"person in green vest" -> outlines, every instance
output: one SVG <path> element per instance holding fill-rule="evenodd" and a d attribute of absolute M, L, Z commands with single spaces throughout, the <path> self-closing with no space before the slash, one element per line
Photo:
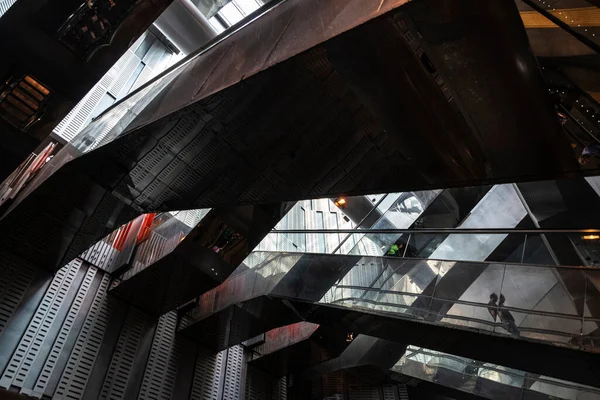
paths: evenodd
<path fill-rule="evenodd" d="M 394 243 L 390 248 L 387 253 L 387 255 L 393 256 L 397 256 L 399 251 L 399 249 L 398 245 Z"/>

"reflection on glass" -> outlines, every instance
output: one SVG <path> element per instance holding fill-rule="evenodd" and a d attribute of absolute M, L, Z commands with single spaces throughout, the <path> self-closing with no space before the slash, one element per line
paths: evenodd
<path fill-rule="evenodd" d="M 488 398 L 504 398 L 511 399 L 535 397 L 534 392 L 555 398 L 568 399 L 600 399 L 600 391 L 595 388 L 544 376 L 532 375 L 522 371 L 502 366 L 417 347 L 412 345 L 407 348 L 405 355 L 392 367 L 393 371 L 416 378 L 432 382 Z"/>

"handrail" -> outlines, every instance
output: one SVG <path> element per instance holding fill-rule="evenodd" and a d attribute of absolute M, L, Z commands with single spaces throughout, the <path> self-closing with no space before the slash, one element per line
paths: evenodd
<path fill-rule="evenodd" d="M 377 258 L 393 260 L 419 261 L 430 262 L 439 262 L 481 264 L 486 265 L 493 264 L 497 264 L 524 267 L 523 266 L 529 267 L 553 269 L 586 270 L 600 272 L 600 268 L 591 266 L 561 265 L 536 264 L 515 262 L 497 261 L 475 261 L 467 260 L 445 259 L 420 258 L 416 257 L 402 257 L 388 256 L 366 255 L 351 255 L 337 255 L 340 256 L 351 256 L 359 258 Z M 310 256 L 317 256 L 322 255 L 333 256 L 335 255 L 322 253 L 307 253 L 303 251 L 287 251 L 283 252 L 275 251 L 261 251 L 252 252 L 255 253 L 269 253 L 283 255 L 295 255 L 300 254 Z M 258 269 L 254 267 L 243 272 L 245 273 Z"/>
<path fill-rule="evenodd" d="M 345 233 L 368 234 L 391 234 L 400 233 L 423 234 L 540 234 L 567 233 L 592 234 L 600 233 L 600 229 L 532 229 L 514 228 L 510 229 L 504 228 L 474 228 L 470 229 L 456 228 L 414 228 L 412 229 L 316 229 L 312 230 L 302 229 L 286 229 L 278 230 L 274 229 L 269 233 L 294 234 L 310 233 L 319 234 L 341 234 Z"/>
<path fill-rule="evenodd" d="M 94 122 L 101 118 L 107 113 L 147 88 L 153 84 L 177 69 L 184 66 L 199 56 L 200 56 L 218 44 L 252 23 L 284 2 L 289 0 L 271 0 L 271 1 L 250 14 L 239 22 L 233 25 L 220 34 L 216 36 L 205 44 L 176 63 L 166 69 L 122 98 L 118 100 L 91 120 Z"/>

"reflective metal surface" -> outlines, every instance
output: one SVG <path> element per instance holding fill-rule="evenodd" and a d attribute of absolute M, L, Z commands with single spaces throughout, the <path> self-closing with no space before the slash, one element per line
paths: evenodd
<path fill-rule="evenodd" d="M 106 142 L 126 132 L 117 139 L 77 159 L 81 152 L 72 146 L 55 157 L 54 172 L 48 179 L 49 170 L 37 176 L 3 219 L 1 243 L 17 255 L 51 270 L 63 264 L 111 229 L 144 212 L 290 200 L 320 196 L 422 188 L 571 175 L 579 170 L 569 145 L 563 137 L 526 41 L 517 10 L 508 2 L 489 7 L 477 1 L 411 3 L 399 9 L 403 1 L 344 1 L 339 2 L 287 1 L 154 84 L 161 93 L 151 101 L 139 93 L 128 100 L 134 110 L 113 110 L 89 127 L 89 131 L 115 128 L 105 136 Z M 50 224 L 57 243 L 33 249 L 21 243 L 24 237 L 39 244 Z M 25 229 L 23 222 L 35 210 L 36 218 Z M 107 208 L 122 211 L 113 216 L 98 212 Z M 454 24 L 466 27 L 462 30 L 445 29 Z M 505 43 L 494 47 L 488 43 Z"/>
<path fill-rule="evenodd" d="M 146 240 L 139 244 L 127 270 L 122 268 L 116 275 L 112 283 L 110 293 L 123 299 L 154 315 L 161 315 L 180 306 L 216 286 L 228 277 L 256 245 L 287 211 L 290 205 L 275 204 L 216 209 L 209 211 L 193 229 L 175 217 L 153 229 Z"/>
<path fill-rule="evenodd" d="M 599 348 L 596 339 L 600 317 L 594 311 L 599 292 L 594 287 L 600 279 L 600 270 L 580 267 L 556 267 L 495 263 L 457 262 L 434 260 L 409 260 L 393 258 L 254 252 L 225 283 L 200 297 L 198 306 L 189 312 L 187 325 L 196 324 L 235 305 L 266 296 L 340 306 L 375 313 L 479 330 L 520 339 L 535 340 L 586 351 L 597 352 Z M 269 319 L 271 323 L 277 323 L 268 315 L 260 313 L 255 317 Z"/>

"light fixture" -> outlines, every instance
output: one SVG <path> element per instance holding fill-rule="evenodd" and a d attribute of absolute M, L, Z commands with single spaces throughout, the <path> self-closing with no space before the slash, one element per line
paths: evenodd
<path fill-rule="evenodd" d="M 347 202 L 345 198 L 346 197 L 340 197 L 335 200 L 334 203 L 337 207 L 343 209 L 347 207 Z"/>
<path fill-rule="evenodd" d="M 582 239 L 585 240 L 596 240 L 600 239 L 600 235 L 596 235 L 590 234 L 591 235 L 586 235 L 582 236 Z"/>

